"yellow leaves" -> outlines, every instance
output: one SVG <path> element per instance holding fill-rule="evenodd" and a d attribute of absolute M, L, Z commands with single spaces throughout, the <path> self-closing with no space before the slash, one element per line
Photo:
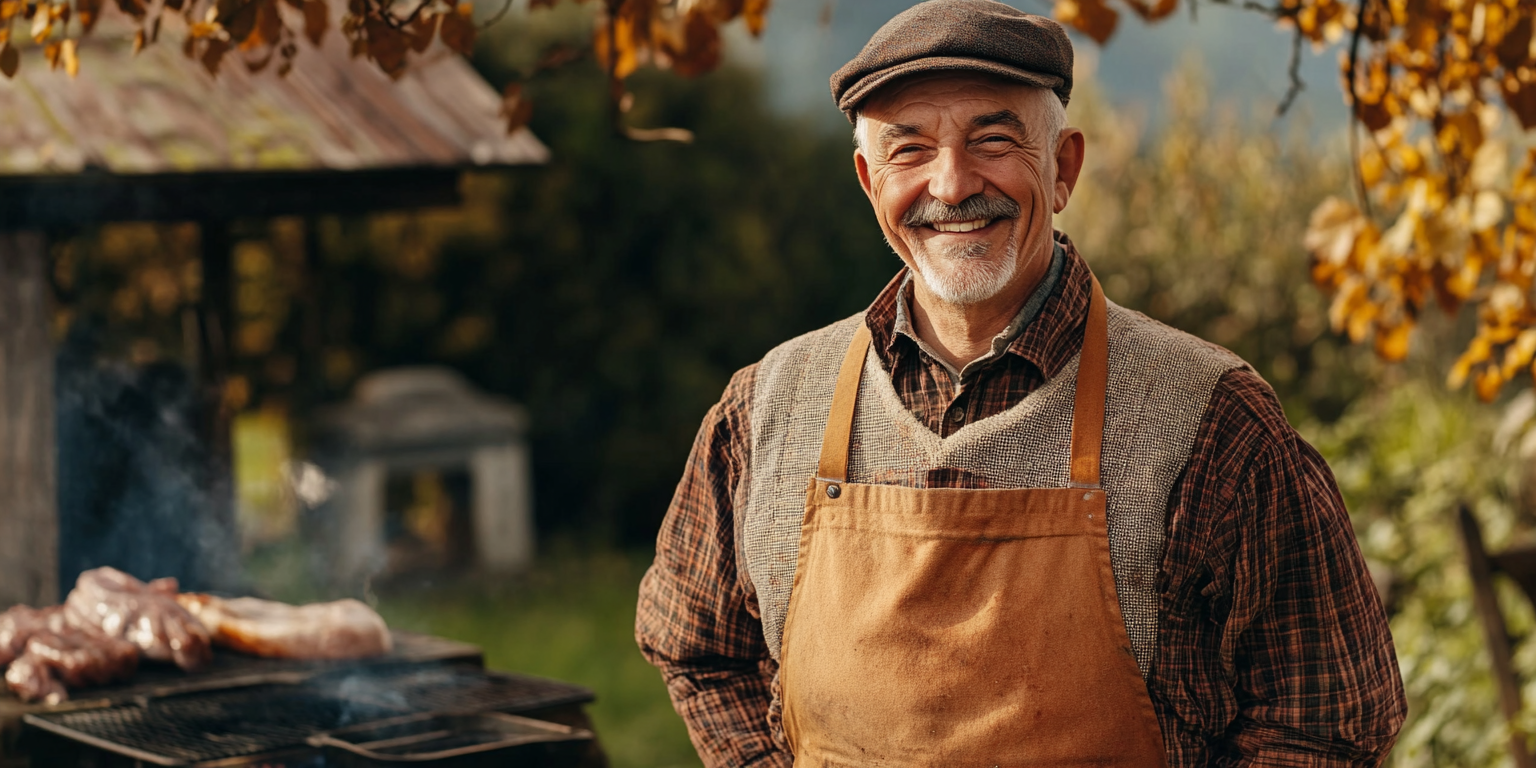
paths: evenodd
<path fill-rule="evenodd" d="M 39 10 L 33 14 L 30 35 L 34 42 L 41 43 L 51 35 L 53 22 L 52 14 L 43 10 Z"/>
<path fill-rule="evenodd" d="M 1382 328 L 1377 331 L 1375 342 L 1375 351 L 1381 358 L 1390 362 L 1399 362 L 1405 359 L 1409 351 L 1413 323 L 1403 322 L 1393 326 Z"/>
<path fill-rule="evenodd" d="M 742 6 L 742 15 L 747 25 L 749 32 L 755 37 L 761 36 L 766 27 L 767 15 L 771 0 L 745 0 Z"/>
<path fill-rule="evenodd" d="M 61 58 L 66 72 L 72 79 L 78 75 L 79 68 L 79 64 L 76 46 L 77 46 L 77 41 L 73 39 L 67 39 L 61 42 Z"/>
<path fill-rule="evenodd" d="M 1119 14 L 1114 9 L 1107 6 L 1104 0 L 1057 0 L 1052 14 L 1057 20 L 1079 30 L 1101 45 L 1106 43 L 1117 27 Z"/>
<path fill-rule="evenodd" d="M 1136 14 L 1145 21 L 1152 22 L 1157 21 L 1172 14 L 1177 8 L 1178 0 L 1157 0 L 1153 3 L 1146 0 L 1124 0 Z"/>
<path fill-rule="evenodd" d="M 1294 23 L 1301 33 L 1315 44 L 1338 40 L 1344 34 L 1346 21 L 1349 20 L 1350 10 L 1338 0 L 1314 0 L 1302 4 L 1294 9 L 1293 15 L 1280 17 L 1283 23 Z"/>
<path fill-rule="evenodd" d="M 1302 243 L 1315 260 L 1340 268 L 1349 261 L 1360 233 L 1370 224 L 1358 207 L 1337 197 L 1329 197 L 1312 212 Z"/>

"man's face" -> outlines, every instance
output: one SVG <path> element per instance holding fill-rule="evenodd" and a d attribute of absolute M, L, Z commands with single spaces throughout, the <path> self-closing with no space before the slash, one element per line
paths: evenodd
<path fill-rule="evenodd" d="M 1071 128 L 1052 135 L 1065 119 L 1049 112 L 1061 106 L 1051 91 L 984 76 L 961 73 L 910 78 L 882 89 L 863 105 L 862 147 L 855 159 L 860 179 L 888 241 L 936 299 L 950 304 L 976 304 L 1035 285 L 1047 267 L 1052 241 L 1052 214 L 1065 208 L 1082 163 L 1082 133 Z"/>

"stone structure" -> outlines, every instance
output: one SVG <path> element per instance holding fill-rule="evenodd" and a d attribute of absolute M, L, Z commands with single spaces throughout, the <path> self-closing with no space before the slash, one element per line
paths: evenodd
<path fill-rule="evenodd" d="M 323 414 L 318 425 L 321 449 L 316 460 L 338 482 L 333 495 L 316 511 L 327 571 L 335 584 L 354 584 L 385 567 L 385 487 L 389 474 L 433 470 L 469 470 L 471 485 L 470 516 L 476 566 L 492 571 L 513 571 L 528 565 L 534 553 L 530 457 L 526 439 L 527 416 L 521 407 L 478 391 L 459 375 L 445 368 L 424 367 L 381 370 L 358 382 L 353 401 Z"/>

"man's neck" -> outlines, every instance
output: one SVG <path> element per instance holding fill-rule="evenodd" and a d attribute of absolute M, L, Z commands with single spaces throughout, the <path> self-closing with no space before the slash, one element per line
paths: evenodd
<path fill-rule="evenodd" d="M 954 304 L 942 301 L 931 293 L 922 279 L 914 279 L 912 309 L 913 329 L 922 340 L 956 370 L 963 370 L 965 366 L 991 352 L 993 339 L 1010 325 L 1045 277 L 1054 254 L 1048 250 L 1046 257 L 1030 259 L 1013 283 L 991 299 L 973 304 Z"/>

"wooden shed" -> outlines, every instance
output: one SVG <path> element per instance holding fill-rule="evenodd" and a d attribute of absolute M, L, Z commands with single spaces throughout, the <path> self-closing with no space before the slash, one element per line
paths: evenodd
<path fill-rule="evenodd" d="M 318 48 L 301 41 L 296 67 L 284 78 L 271 67 L 254 74 L 231 52 L 216 77 L 180 52 L 180 31 L 167 24 L 160 42 L 134 55 L 127 23 L 109 13 L 94 34 L 80 42 L 78 78 L 48 68 L 39 55 L 26 55 L 16 79 L 0 79 L 0 607 L 15 603 L 45 604 L 58 600 L 57 449 L 54 432 L 54 349 L 50 327 L 49 234 L 120 221 L 196 222 L 200 229 L 202 286 L 196 309 L 199 384 L 211 404 L 220 390 L 231 301 L 230 220 L 292 215 L 343 214 L 456 205 L 461 174 L 467 169 L 544 163 L 549 151 L 525 128 L 507 136 L 500 114 L 501 98 L 461 57 L 437 44 L 416 58 L 403 78 L 391 80 L 365 59 L 352 58 L 339 32 L 333 30 Z M 202 429 L 209 449 L 228 474 L 228 421 L 210 407 Z"/>

